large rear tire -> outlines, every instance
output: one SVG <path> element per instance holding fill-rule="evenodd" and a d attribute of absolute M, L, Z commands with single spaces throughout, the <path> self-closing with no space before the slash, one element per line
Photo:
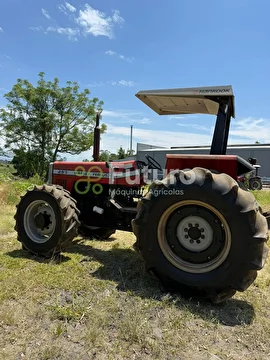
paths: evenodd
<path fill-rule="evenodd" d="M 156 181 L 150 186 L 148 194 L 139 202 L 137 216 L 132 222 L 133 230 L 137 238 L 135 247 L 141 253 L 148 271 L 159 279 L 163 288 L 170 290 L 183 291 L 191 296 L 196 295 L 208 298 L 217 303 L 232 297 L 236 291 L 244 291 L 253 283 L 257 275 L 257 270 L 262 269 L 267 258 L 268 250 L 265 243 L 268 239 L 268 229 L 267 222 L 262 214 L 259 206 L 254 197 L 250 192 L 240 188 L 237 182 L 225 174 L 217 174 L 202 168 L 195 168 L 190 171 L 174 171 L 161 181 Z"/>
<path fill-rule="evenodd" d="M 33 190 L 29 190 L 21 199 L 17 206 L 17 210 L 15 216 L 15 229 L 17 232 L 17 238 L 22 244 L 23 248 L 34 254 L 43 256 L 50 257 L 65 250 L 69 244 L 78 233 L 78 228 L 80 224 L 78 219 L 79 211 L 76 206 L 76 201 L 71 197 L 69 192 L 60 186 L 56 185 L 42 185 L 40 186 L 35 186 Z"/>

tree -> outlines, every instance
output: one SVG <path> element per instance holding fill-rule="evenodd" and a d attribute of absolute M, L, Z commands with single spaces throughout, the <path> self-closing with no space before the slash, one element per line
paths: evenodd
<path fill-rule="evenodd" d="M 100 151 L 99 160 L 102 161 L 110 161 L 117 160 L 118 158 L 116 154 L 112 153 L 107 150 L 102 150 Z"/>
<path fill-rule="evenodd" d="M 128 156 L 124 149 L 123 149 L 121 145 L 119 149 L 118 150 L 118 154 L 117 152 L 118 159 L 123 159 L 127 156 Z"/>
<path fill-rule="evenodd" d="M 42 71 L 38 76 L 38 81 L 36 87 L 27 80 L 18 79 L 12 90 L 4 95 L 8 103 L 6 108 L 0 110 L 1 126 L 5 136 L 5 148 L 12 150 L 19 161 L 24 157 L 33 159 L 32 165 L 37 174 L 44 176 L 49 162 L 57 160 L 60 153 L 79 154 L 90 149 L 93 144 L 93 132 L 95 124 L 96 111 L 102 111 L 103 102 L 96 98 L 89 99 L 90 92 L 87 88 L 80 92 L 78 82 L 67 81 L 66 87 L 60 87 L 58 77 L 51 81 L 45 81 L 45 75 Z M 101 126 L 101 133 L 105 133 L 106 127 L 103 123 Z"/>
<path fill-rule="evenodd" d="M 40 173 L 40 168 L 42 161 L 41 162 L 42 155 L 34 150 L 30 150 L 26 152 L 22 149 L 14 149 L 14 156 L 12 160 L 12 163 L 17 172 L 17 175 L 21 177 L 28 178 Z"/>

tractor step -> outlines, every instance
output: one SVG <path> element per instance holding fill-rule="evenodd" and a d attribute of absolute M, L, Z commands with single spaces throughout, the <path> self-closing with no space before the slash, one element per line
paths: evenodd
<path fill-rule="evenodd" d="M 110 203 L 116 207 L 116 208 L 122 212 L 133 213 L 137 213 L 137 207 L 124 207 L 116 201 L 114 199 L 110 199 Z"/>

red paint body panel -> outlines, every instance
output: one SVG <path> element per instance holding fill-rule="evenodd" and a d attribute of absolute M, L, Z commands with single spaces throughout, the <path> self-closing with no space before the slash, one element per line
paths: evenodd
<path fill-rule="evenodd" d="M 138 186 L 138 184 L 144 185 L 142 171 L 139 169 L 136 161 L 132 160 L 133 161 L 113 162 L 109 164 L 114 168 L 107 168 L 106 162 L 54 162 L 53 166 L 52 183 L 61 185 L 69 191 L 71 191 L 76 181 L 81 180 L 86 180 L 92 183 L 107 184 L 132 187 Z M 113 175 L 115 179 L 111 179 Z"/>
<path fill-rule="evenodd" d="M 205 168 L 211 170 L 215 170 L 221 173 L 225 173 L 229 175 L 236 180 L 237 178 L 237 173 L 238 157 L 235 155 L 195 155 L 170 154 L 166 155 L 167 159 L 166 164 L 166 169 L 168 172 L 173 170 L 182 169 L 187 169 L 187 168 L 191 169 L 195 167 L 200 167 Z"/>

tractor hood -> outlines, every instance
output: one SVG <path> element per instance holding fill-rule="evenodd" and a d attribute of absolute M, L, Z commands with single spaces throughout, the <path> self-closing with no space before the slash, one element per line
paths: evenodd
<path fill-rule="evenodd" d="M 206 114 L 217 115 L 220 103 L 226 99 L 231 98 L 231 116 L 235 118 L 234 101 L 233 91 L 231 86 L 215 86 L 213 87 L 180 88 L 176 89 L 152 90 L 139 91 L 136 95 L 138 98 L 159 115 L 193 114 Z"/>

